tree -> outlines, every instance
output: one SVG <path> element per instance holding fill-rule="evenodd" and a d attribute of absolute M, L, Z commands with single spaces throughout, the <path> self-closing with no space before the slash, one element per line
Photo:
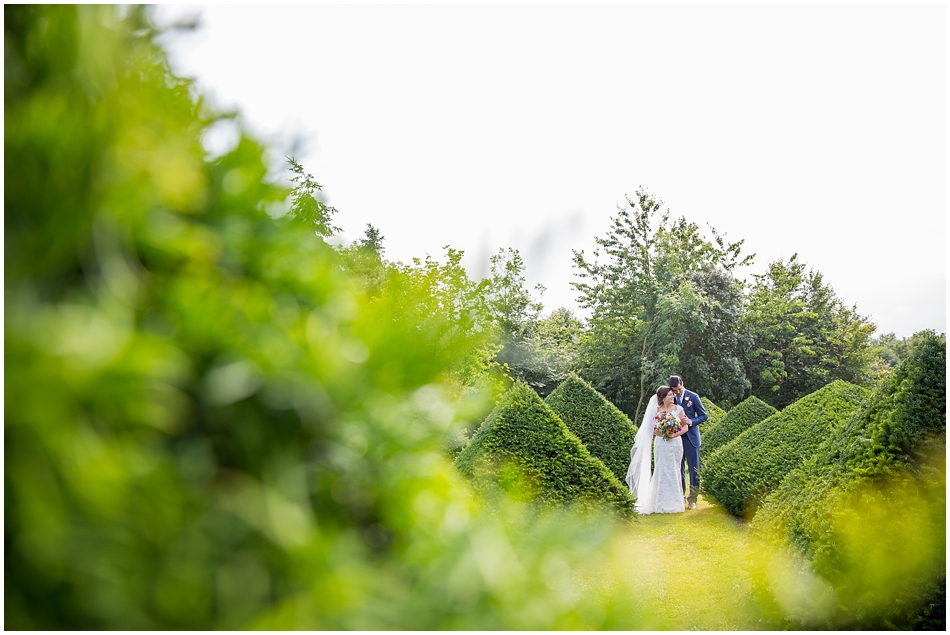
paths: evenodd
<path fill-rule="evenodd" d="M 510 340 L 524 339 L 533 336 L 542 307 L 540 297 L 544 291 L 543 285 L 537 284 L 534 289 L 537 299 L 532 298 L 531 292 L 527 288 L 524 274 L 525 266 L 519 250 L 511 248 L 503 248 L 490 258 L 491 271 L 486 286 L 486 302 L 493 320 L 500 330 L 503 338 Z"/>
<path fill-rule="evenodd" d="M 537 331 L 542 305 L 539 299 L 545 290 L 541 284 L 534 287 L 535 299 L 528 288 L 524 274 L 525 265 L 519 251 L 512 248 L 503 248 L 490 258 L 491 273 L 485 281 L 485 298 L 487 309 L 494 325 L 497 342 L 500 348 L 494 360 L 506 368 L 512 379 L 525 382 L 538 392 L 547 386 L 548 378 L 537 352 Z M 544 394 L 550 392 L 552 385 Z"/>
<path fill-rule="evenodd" d="M 535 389 L 542 397 L 546 396 L 568 377 L 577 364 L 580 340 L 584 329 L 583 323 L 574 316 L 572 311 L 562 307 L 555 310 L 537 322 L 537 331 L 535 341 L 535 353 L 545 379 Z"/>
<path fill-rule="evenodd" d="M 874 356 L 870 341 L 875 326 L 858 313 L 856 307 L 846 307 L 820 273 L 807 269 L 794 253 L 787 262 L 781 260 L 770 263 L 767 273 L 755 276 L 756 281 L 750 292 L 748 308 L 742 320 L 742 327 L 748 330 L 753 344 L 744 364 L 753 395 L 780 409 L 799 398 L 837 379 L 860 385 L 871 384 L 871 366 Z"/>
<path fill-rule="evenodd" d="M 382 243 L 384 238 L 378 228 L 367 222 L 367 227 L 364 233 L 364 237 L 356 241 L 357 248 L 364 252 L 373 254 L 381 260 L 385 249 Z"/>
<path fill-rule="evenodd" d="M 729 359 L 735 356 L 734 343 L 723 336 L 724 320 L 734 309 L 715 309 L 719 314 L 707 332 L 707 307 L 728 304 L 732 288 L 724 285 L 725 293 L 715 293 L 710 272 L 719 271 L 730 274 L 735 267 L 751 262 L 752 256 L 740 257 L 742 241 L 728 244 L 712 227 L 713 241 L 701 238 L 698 226 L 682 217 L 671 223 L 668 212 L 661 212 L 662 203 L 643 190 L 638 190 L 635 199 L 627 199 L 628 206 L 620 206 L 606 237 L 596 239 L 598 246 L 591 261 L 581 252 L 574 252 L 574 261 L 580 281 L 572 283 L 579 293 L 582 306 L 593 310 L 589 328 L 583 338 L 579 373 L 637 422 L 654 387 L 672 373 L 682 374 L 683 354 L 690 343 L 703 348 L 711 359 Z M 722 373 L 736 381 L 742 381 L 733 373 Z M 695 386 L 702 379 L 685 377 Z M 724 345 L 730 348 L 723 352 L 716 348 Z"/>
<path fill-rule="evenodd" d="M 322 186 L 316 182 L 311 174 L 305 172 L 302 166 L 292 157 L 286 157 L 293 175 L 290 179 L 292 183 L 290 214 L 299 222 L 312 227 L 316 235 L 326 238 L 339 231 L 338 227 L 331 225 L 332 216 L 338 211 L 334 208 L 325 204 L 321 197 Z"/>
<path fill-rule="evenodd" d="M 368 223 L 363 238 L 358 239 L 348 246 L 342 246 L 338 248 L 344 268 L 353 273 L 361 281 L 366 292 L 373 297 L 377 297 L 392 266 L 383 259 L 384 248 L 383 243 L 384 238 L 378 228 Z"/>
<path fill-rule="evenodd" d="M 720 403 L 727 409 L 743 399 L 750 387 L 743 364 L 751 342 L 748 329 L 737 327 L 745 310 L 745 298 L 742 284 L 722 268 L 706 265 L 686 277 L 696 288 L 700 305 L 698 309 L 702 319 L 697 330 L 687 338 L 680 354 L 680 370 L 677 374 L 689 379 L 688 387 L 702 396 L 708 396 Z"/>
<path fill-rule="evenodd" d="M 386 287 L 381 295 L 389 304 L 393 313 L 380 318 L 402 323 L 438 346 L 440 342 L 452 349 L 467 343 L 467 353 L 456 357 L 448 373 L 458 390 L 487 383 L 495 391 L 500 391 L 508 384 L 499 377 L 501 370 L 495 360 L 499 347 L 493 338 L 492 319 L 486 300 L 487 280 L 477 281 L 471 280 L 461 263 L 464 252 L 445 245 L 445 263 L 426 255 L 425 259 L 413 258 L 410 264 L 396 263 L 388 270 Z M 437 348 L 429 352 L 436 358 L 444 356 Z"/>

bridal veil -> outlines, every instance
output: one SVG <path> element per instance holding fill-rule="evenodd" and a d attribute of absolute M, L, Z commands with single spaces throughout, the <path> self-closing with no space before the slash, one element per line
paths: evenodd
<path fill-rule="evenodd" d="M 631 462 L 625 479 L 630 489 L 630 494 L 636 498 L 635 509 L 642 514 L 649 514 L 653 512 L 653 507 L 649 491 L 652 471 L 652 450 L 654 435 L 654 421 L 658 408 L 658 400 L 655 394 L 650 399 L 639 428 L 631 452 Z"/>

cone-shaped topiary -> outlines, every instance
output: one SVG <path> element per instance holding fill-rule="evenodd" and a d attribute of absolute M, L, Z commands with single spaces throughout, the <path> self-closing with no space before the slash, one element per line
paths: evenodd
<path fill-rule="evenodd" d="M 485 491 L 497 486 L 522 498 L 545 504 L 569 504 L 580 507 L 607 506 L 626 516 L 633 515 L 633 500 L 627 489 L 598 459 L 593 456 L 538 395 L 524 383 L 517 382 L 503 397 L 478 430 L 470 443 L 457 458 L 456 465 L 462 474 L 474 481 L 476 488 Z"/>
<path fill-rule="evenodd" d="M 754 396 L 750 396 L 730 410 L 713 429 L 707 430 L 704 424 L 701 450 L 704 457 L 711 457 L 713 452 L 730 441 L 749 428 L 776 413 L 776 409 Z"/>
<path fill-rule="evenodd" d="M 776 488 L 784 477 L 811 455 L 840 422 L 848 420 L 869 394 L 868 390 L 843 381 L 836 381 L 799 400 L 750 428 L 712 454 L 701 466 L 701 480 L 704 492 L 717 500 L 731 513 L 738 516 L 753 514 L 764 498 Z"/>
<path fill-rule="evenodd" d="M 707 413 L 707 420 L 701 424 L 702 445 L 701 450 L 704 456 L 712 453 L 706 452 L 706 435 L 712 432 L 726 416 L 727 412 L 709 399 L 701 396 L 702 403 Z"/>
<path fill-rule="evenodd" d="M 816 572 L 833 585 L 840 603 L 832 624 L 837 628 L 860 629 L 907 628 L 945 631 L 945 502 L 946 412 L 946 339 L 931 333 L 918 337 L 906 360 L 886 378 L 850 420 L 842 423 L 802 465 L 791 472 L 765 501 L 751 525 L 757 534 L 792 545 L 807 557 Z"/>
<path fill-rule="evenodd" d="M 630 452 L 635 440 L 637 428 L 628 417 L 589 384 L 572 372 L 544 401 L 582 442 L 592 455 L 600 459 L 617 478 L 623 484 L 630 462 Z"/>

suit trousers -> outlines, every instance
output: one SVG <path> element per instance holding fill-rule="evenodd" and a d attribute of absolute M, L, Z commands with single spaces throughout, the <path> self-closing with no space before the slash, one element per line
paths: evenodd
<path fill-rule="evenodd" d="M 686 491 L 686 480 L 685 476 L 687 463 L 688 465 L 690 492 L 686 497 L 688 501 L 695 503 L 697 499 L 699 490 L 699 447 L 694 446 L 687 435 L 683 435 L 683 459 L 681 463 L 681 475 L 684 491 Z"/>

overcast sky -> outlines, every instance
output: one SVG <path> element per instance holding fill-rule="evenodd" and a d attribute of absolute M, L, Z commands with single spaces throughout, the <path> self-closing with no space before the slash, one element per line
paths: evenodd
<path fill-rule="evenodd" d="M 200 14 L 199 30 L 167 40 L 176 72 L 197 78 L 199 89 L 221 108 L 237 108 L 250 131 L 297 157 L 322 185 L 346 240 L 359 238 L 368 222 L 381 229 L 388 258 L 405 262 L 429 254 L 440 258 L 444 244 L 464 250 L 470 275 L 484 276 L 489 256 L 506 246 L 521 250 L 529 282 L 545 284 L 544 309 L 576 308 L 571 249 L 591 251 L 619 206 L 641 186 L 662 200 L 673 218 L 684 216 L 704 229 L 709 224 L 756 255 L 756 264 L 739 276 L 762 272 L 768 262 L 796 254 L 884 332 L 906 337 L 924 328 L 946 331 L 946 146 L 946 6 L 788 5 L 684 6 L 614 5 L 590 7 L 554 5 L 300 6 L 178 6 L 161 8 L 158 18 Z M 226 149 L 229 133 L 223 129 L 207 144 Z"/>

